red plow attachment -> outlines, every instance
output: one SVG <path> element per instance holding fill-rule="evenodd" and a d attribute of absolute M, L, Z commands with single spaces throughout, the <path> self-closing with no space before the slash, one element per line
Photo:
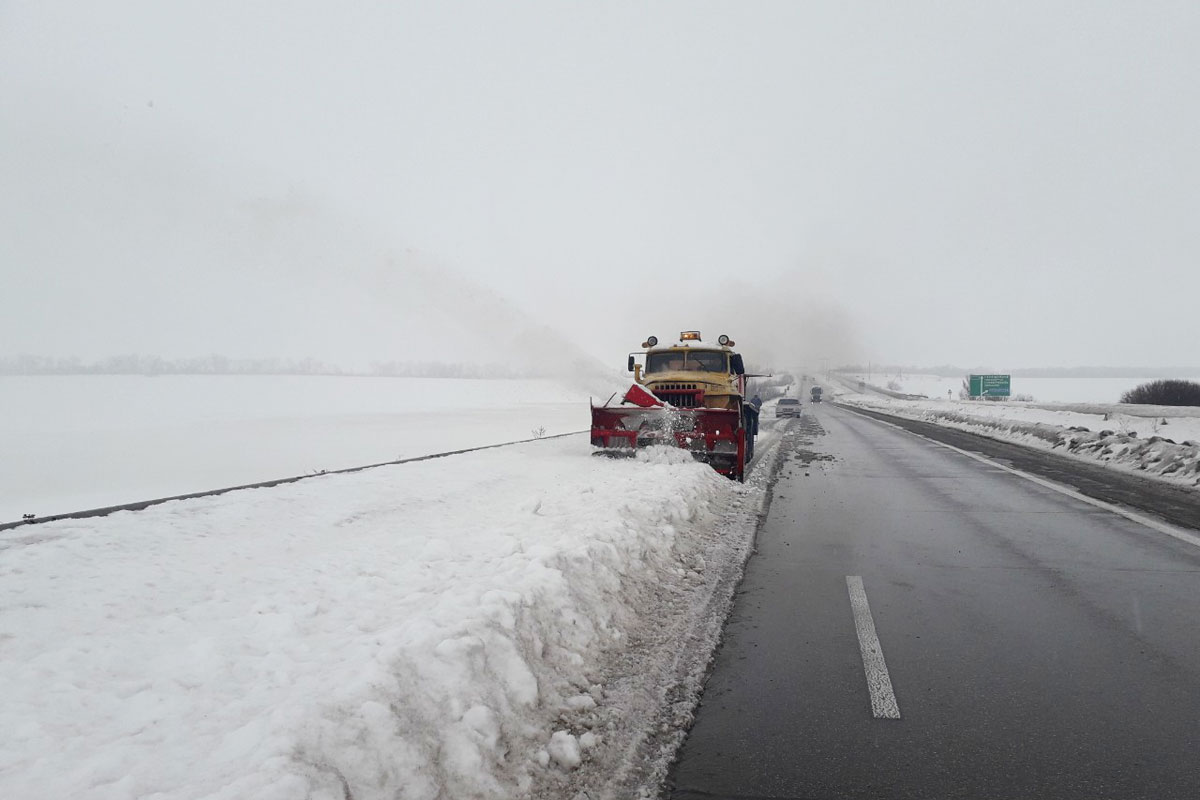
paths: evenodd
<path fill-rule="evenodd" d="M 660 402 L 640 387 L 634 387 L 656 405 L 614 406 L 592 406 L 591 442 L 600 455 L 633 455 L 638 448 L 656 445 L 674 446 L 690 451 L 697 459 L 708 463 L 721 474 L 742 480 L 747 459 L 747 439 L 740 412 L 732 410 L 700 408 L 678 408 Z M 646 399 L 631 392 L 626 394 L 626 401 L 637 403 Z"/>

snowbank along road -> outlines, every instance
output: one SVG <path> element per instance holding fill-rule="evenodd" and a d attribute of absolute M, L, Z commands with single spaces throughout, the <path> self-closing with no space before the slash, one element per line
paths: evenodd
<path fill-rule="evenodd" d="M 1200 488 L 1200 408 L 1086 403 L 1037 404 L 1017 402 L 979 402 L 899 398 L 878 393 L 886 391 L 866 384 L 867 393 L 860 393 L 841 378 L 837 400 L 843 404 L 895 417 L 926 422 L 925 432 L 933 431 L 930 425 L 966 431 L 990 438 L 1017 443 L 1031 448 L 1063 454 L 1074 460 L 1146 477 L 1193 490 Z"/>
<path fill-rule="evenodd" d="M 388 798 L 629 797 L 654 794 L 690 718 L 706 667 L 750 548 L 781 439 L 767 424 L 750 480 L 737 485 L 675 450 L 649 451 L 630 461 L 592 458 L 586 437 L 567 437 L 158 505 L 142 511 L 24 526 L 0 534 L 0 678 L 8 698 L 1 708 L 0 795 L 10 797 L 135 798 Z"/>

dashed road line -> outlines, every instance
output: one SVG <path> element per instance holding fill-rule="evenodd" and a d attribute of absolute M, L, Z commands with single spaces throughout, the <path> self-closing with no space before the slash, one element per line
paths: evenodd
<path fill-rule="evenodd" d="M 881 719 L 900 719 L 900 712 L 870 610 L 861 576 L 847 576 L 846 579 L 852 608 L 874 717 Z"/>

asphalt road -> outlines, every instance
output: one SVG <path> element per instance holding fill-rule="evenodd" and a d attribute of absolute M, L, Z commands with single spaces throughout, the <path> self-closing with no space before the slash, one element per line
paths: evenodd
<path fill-rule="evenodd" d="M 695 722 L 674 768 L 666 796 L 673 799 L 831 800 L 835 798 L 1198 798 L 1200 790 L 1200 547 L 865 417 L 822 403 L 794 425 L 772 503 L 729 622 Z"/>
<path fill-rule="evenodd" d="M 1188 488 L 1110 466 L 1101 462 L 994 439 L 974 433 L 922 421 L 903 418 L 858 408 L 855 413 L 887 421 L 892 424 L 947 444 L 981 454 L 1010 466 L 1066 485 L 1088 496 L 1112 503 L 1147 511 L 1167 522 L 1188 529 L 1200 529 L 1200 495 Z"/>

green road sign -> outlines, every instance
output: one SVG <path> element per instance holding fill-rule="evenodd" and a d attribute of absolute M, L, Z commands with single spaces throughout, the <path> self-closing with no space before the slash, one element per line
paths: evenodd
<path fill-rule="evenodd" d="M 1011 395 L 1011 375 L 976 375 L 969 375 L 969 396 L 974 397 L 984 397 L 1001 396 L 1006 397 Z"/>

